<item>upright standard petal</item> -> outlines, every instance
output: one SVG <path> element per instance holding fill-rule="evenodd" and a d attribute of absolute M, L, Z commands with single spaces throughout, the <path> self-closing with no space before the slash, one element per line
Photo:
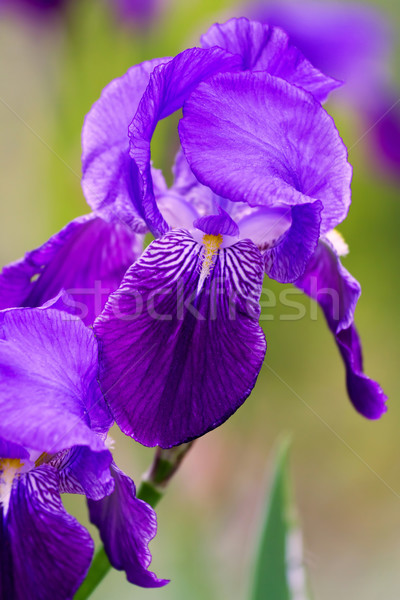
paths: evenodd
<path fill-rule="evenodd" d="M 364 374 L 360 339 L 354 324 L 354 311 L 361 292 L 360 285 L 341 264 L 340 260 L 331 244 L 326 240 L 320 242 L 317 249 L 304 274 L 296 283 L 299 288 L 319 303 L 324 313 L 329 327 L 333 334 L 345 364 L 348 394 L 356 410 L 366 417 L 372 419 L 379 418 L 386 410 L 385 403 L 387 399 L 380 386 Z"/>
<path fill-rule="evenodd" d="M 197 437 L 220 425 L 245 401 L 255 383 L 266 351 L 265 337 L 258 323 L 260 309 L 258 305 L 263 277 L 262 255 L 250 240 L 240 241 L 230 247 L 208 253 L 203 245 L 196 243 L 186 231 L 173 230 L 151 244 L 144 254 L 127 273 L 121 286 L 110 298 L 102 314 L 94 324 L 100 351 L 100 382 L 117 423 L 126 434 L 149 446 L 171 447 Z"/>
<path fill-rule="evenodd" d="M 373 107 L 380 90 L 388 86 L 390 57 L 393 44 L 393 37 L 390 24 L 382 11 L 375 7 L 359 2 L 348 2 L 308 0 L 271 0 L 264 2 L 259 0 L 248 6 L 247 13 L 257 20 L 276 26 L 282 27 L 289 35 L 293 42 L 314 65 L 326 74 L 344 81 L 345 85 L 338 92 L 338 96 L 346 98 L 360 108 Z"/>
<path fill-rule="evenodd" d="M 91 562 L 94 544 L 88 532 L 71 516 L 65 511 L 58 490 L 58 475 L 55 469 L 47 464 L 15 478 L 11 495 L 9 508 L 4 520 L 6 530 L 0 538 L 1 549 L 0 556 L 7 558 L 8 577 L 6 592 L 2 597 L 14 600 L 55 600 L 70 600 L 84 579 Z"/>
<path fill-rule="evenodd" d="M 335 226 L 345 218 L 350 204 L 351 168 L 347 161 L 347 152 L 331 118 L 311 95 L 279 78 L 262 73 L 225 73 L 214 77 L 199 85 L 184 106 L 183 112 L 184 116 L 179 125 L 180 138 L 187 159 L 197 178 L 219 195 L 234 201 L 246 201 L 252 206 L 261 205 L 272 206 L 281 203 L 293 206 L 319 200 L 323 203 L 321 232 L 327 231 Z"/>
<path fill-rule="evenodd" d="M 82 134 L 82 170 L 83 174 L 82 185 L 86 200 L 93 210 L 100 210 L 110 214 L 116 214 L 130 225 L 136 231 L 144 232 L 146 227 L 135 205 L 140 193 L 140 184 L 136 166 L 129 157 L 129 147 L 128 128 L 148 83 L 150 74 L 157 65 L 168 62 L 169 58 L 159 58 L 133 66 L 121 77 L 112 81 L 103 91 L 101 97 L 94 104 L 85 119 Z"/>
<path fill-rule="evenodd" d="M 0 398 L 0 437 L 28 448 L 47 452 L 51 454 L 75 445 L 88 446 L 98 453 L 106 451 L 104 443 L 98 433 L 107 432 L 112 420 L 97 383 L 97 344 L 92 331 L 85 327 L 80 320 L 72 320 L 69 314 L 50 309 L 45 310 L 24 308 L 0 312 L 0 371 L 1 375 Z"/>
<path fill-rule="evenodd" d="M 199 83 L 208 77 L 218 72 L 237 69 L 240 63 L 240 58 L 232 55 L 218 48 L 203 49 L 199 48 L 193 48 L 184 51 L 169 62 L 154 69 L 150 76 L 149 84 L 139 104 L 138 109 L 129 128 L 130 142 L 130 155 L 137 165 L 141 177 L 142 189 L 142 204 L 141 213 L 152 233 L 157 236 L 163 234 L 168 230 L 168 226 L 157 207 L 154 195 L 150 164 L 151 160 L 150 143 L 158 121 L 166 117 L 182 107 L 184 102 Z"/>
<path fill-rule="evenodd" d="M 315 98 L 321 102 L 325 101 L 329 93 L 341 85 L 342 83 L 324 74 L 312 65 L 291 42 L 284 30 L 241 17 L 232 19 L 222 24 L 214 24 L 201 39 L 203 47 L 208 48 L 217 46 L 242 57 L 242 70 L 263 71 L 279 77 L 312 93 Z"/>
<path fill-rule="evenodd" d="M 137 498 L 134 482 L 114 465 L 110 469 L 115 482 L 115 488 L 112 494 L 98 501 L 88 500 L 89 509 L 91 522 L 97 526 L 107 554 L 112 566 L 116 569 L 125 571 L 129 582 L 147 588 L 164 586 L 169 581 L 158 579 L 148 568 L 151 562 L 151 555 L 147 545 L 155 537 L 157 529 L 156 514 L 150 506 Z"/>

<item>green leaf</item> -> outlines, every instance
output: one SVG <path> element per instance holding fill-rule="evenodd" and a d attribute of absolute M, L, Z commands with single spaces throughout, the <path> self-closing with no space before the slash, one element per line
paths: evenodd
<path fill-rule="evenodd" d="M 252 583 L 251 600 L 293 600 L 300 598 L 305 600 L 310 597 L 306 590 L 307 586 L 305 572 L 302 562 L 302 545 L 300 532 L 295 522 L 289 480 L 289 452 L 290 442 L 288 437 L 278 445 L 276 454 L 274 471 L 267 500 L 267 506 L 259 540 Z"/>

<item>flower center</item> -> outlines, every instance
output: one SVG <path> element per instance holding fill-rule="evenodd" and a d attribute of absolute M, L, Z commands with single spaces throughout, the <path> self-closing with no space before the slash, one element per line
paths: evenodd
<path fill-rule="evenodd" d="M 19 473 L 22 468 L 24 464 L 20 459 L 0 459 L 0 502 L 3 506 L 3 510 L 5 515 L 7 513 L 9 504 L 13 481 L 15 476 Z"/>
<path fill-rule="evenodd" d="M 202 239 L 204 247 L 201 259 L 200 277 L 197 290 L 199 292 L 201 289 L 205 280 L 210 274 L 214 266 L 217 253 L 221 246 L 223 242 L 223 237 L 221 234 L 215 235 L 209 234 L 205 234 Z"/>

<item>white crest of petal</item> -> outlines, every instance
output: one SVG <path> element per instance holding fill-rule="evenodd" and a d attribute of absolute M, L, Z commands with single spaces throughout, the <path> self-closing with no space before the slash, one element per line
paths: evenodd
<path fill-rule="evenodd" d="M 349 252 L 349 248 L 343 237 L 341 233 L 334 228 L 326 233 L 324 237 L 328 240 L 333 247 L 335 251 L 338 256 L 346 256 Z"/>

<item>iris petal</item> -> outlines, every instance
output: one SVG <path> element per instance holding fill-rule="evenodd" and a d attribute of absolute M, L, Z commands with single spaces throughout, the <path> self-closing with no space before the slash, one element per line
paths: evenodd
<path fill-rule="evenodd" d="M 143 236 L 133 233 L 121 222 L 109 223 L 94 214 L 89 214 L 74 220 L 40 247 L 27 253 L 24 258 L 5 267 L 0 275 L 0 309 L 18 306 L 37 307 L 57 295 L 61 289 L 67 290 L 78 315 L 87 324 L 92 324 L 95 318 L 101 311 L 109 294 L 117 288 L 125 272 L 143 249 Z M 70 310 L 71 306 L 67 305 L 65 310 Z"/>
<path fill-rule="evenodd" d="M 125 571 L 129 582 L 144 587 L 161 587 L 169 581 L 158 579 L 155 574 L 147 570 L 151 561 L 151 555 L 147 544 L 155 537 L 157 528 L 156 515 L 150 506 L 136 497 L 136 490 L 133 481 L 114 465 L 110 468 L 115 482 L 115 489 L 113 493 L 100 501 L 88 500 L 90 519 L 98 528 L 107 554 L 112 566 L 116 569 Z"/>
<path fill-rule="evenodd" d="M 95 102 L 85 119 L 82 134 L 82 170 L 83 174 L 82 185 L 86 200 L 93 210 L 100 210 L 110 214 L 116 213 L 136 231 L 144 232 L 146 227 L 135 204 L 140 194 L 140 184 L 138 172 L 129 155 L 129 147 L 128 128 L 148 83 L 150 74 L 157 65 L 169 61 L 169 57 L 148 61 L 132 67 L 121 77 L 112 81 L 103 91 L 100 98 Z"/>
<path fill-rule="evenodd" d="M 350 203 L 351 168 L 347 161 L 347 152 L 331 118 L 311 95 L 279 78 L 262 73 L 225 73 L 213 77 L 200 84 L 185 104 L 179 130 L 182 146 L 188 161 L 197 179 L 219 195 L 234 201 L 246 201 L 252 206 L 274 207 L 284 204 L 292 206 L 320 200 L 323 205 L 321 232 L 334 228 L 346 216 Z"/>
<path fill-rule="evenodd" d="M 18 458 L 25 459 L 29 457 L 29 452 L 19 444 L 14 443 L 0 437 L 0 458 Z"/>
<path fill-rule="evenodd" d="M 92 452 L 89 448 L 76 446 L 65 453 L 61 453 L 60 459 L 55 458 L 52 463 L 59 470 L 60 484 L 60 492 L 65 493 L 84 494 L 88 498 L 98 500 L 108 495 L 113 491 L 114 483 L 110 473 L 110 467 L 112 459 L 111 453 L 107 450 L 100 452 Z"/>
<path fill-rule="evenodd" d="M 322 102 L 326 100 L 329 93 L 341 85 L 342 83 L 324 74 L 312 65 L 304 56 L 291 42 L 287 34 L 281 29 L 244 18 L 234 18 L 222 24 L 214 24 L 206 34 L 202 36 L 202 46 L 206 48 L 217 46 L 242 57 L 242 70 L 265 71 L 272 75 L 277 76 L 312 93 L 316 99 Z"/>
<path fill-rule="evenodd" d="M 386 410 L 385 403 L 387 399 L 379 384 L 367 377 L 363 372 L 363 366 L 361 344 L 357 331 L 354 325 L 354 311 L 361 292 L 360 285 L 342 265 L 333 247 L 326 241 L 320 241 L 316 251 L 304 275 L 295 284 L 320 304 L 339 349 L 345 364 L 348 394 L 356 410 L 366 417 L 372 419 L 379 418 Z"/>
<path fill-rule="evenodd" d="M 53 453 L 77 445 L 88 446 L 98 453 L 105 450 L 104 444 L 97 432 L 107 432 L 112 420 L 97 383 L 97 345 L 93 333 L 79 320 L 71 320 L 71 316 L 58 310 L 25 309 L 0 311 L 0 371 L 2 378 L 0 398 L 0 436 L 31 449 Z"/>
<path fill-rule="evenodd" d="M 3 597 L 18 600 L 25 600 L 28 596 L 32 600 L 67 600 L 72 598 L 85 576 L 93 556 L 93 543 L 88 532 L 71 516 L 64 509 L 58 490 L 58 474 L 50 465 L 44 465 L 15 479 L 5 524 L 7 528 L 7 539 L 2 542 L 2 554 L 4 550 L 4 541 L 8 541 L 9 562 L 8 566 L 12 573 L 7 584 L 11 587 Z"/>
<path fill-rule="evenodd" d="M 102 314 L 95 323 L 95 330 L 100 346 L 100 379 L 102 387 L 117 422 L 123 431 L 145 445 L 170 447 L 200 436 L 225 421 L 244 401 L 255 384 L 266 350 L 264 334 L 258 323 L 260 309 L 258 305 L 263 277 L 263 263 L 261 254 L 252 242 L 245 240 L 219 251 L 209 277 L 205 279 L 202 289 L 198 292 L 203 255 L 202 246 L 184 231 L 174 230 L 152 243 L 144 254 L 127 273 L 121 286 L 111 297 Z"/>
<path fill-rule="evenodd" d="M 238 237 L 239 235 L 239 227 L 226 211 L 219 206 L 218 209 L 219 215 L 209 215 L 196 219 L 193 224 L 196 228 L 208 234 L 216 235 L 220 234 L 229 236 Z"/>
<path fill-rule="evenodd" d="M 289 229 L 282 237 L 277 245 L 265 251 L 264 255 L 265 267 L 266 273 L 272 278 L 282 283 L 293 282 L 304 273 L 308 262 L 317 247 L 320 231 L 322 204 L 319 200 L 312 203 L 286 208 L 291 215 L 291 224 Z"/>
<path fill-rule="evenodd" d="M 130 140 L 130 155 L 137 165 L 142 179 L 143 188 L 142 193 L 142 209 L 145 220 L 154 235 L 161 235 L 168 230 L 168 226 L 157 207 L 155 200 L 150 165 L 151 156 L 150 151 L 150 143 L 158 121 L 166 117 L 182 107 L 183 103 L 198 84 L 209 76 L 218 72 L 237 68 L 239 62 L 239 57 L 235 57 L 218 48 L 205 49 L 197 48 L 191 48 L 181 53 L 168 63 L 157 67 L 151 74 L 148 86 L 139 104 L 138 109 L 129 128 Z"/>

